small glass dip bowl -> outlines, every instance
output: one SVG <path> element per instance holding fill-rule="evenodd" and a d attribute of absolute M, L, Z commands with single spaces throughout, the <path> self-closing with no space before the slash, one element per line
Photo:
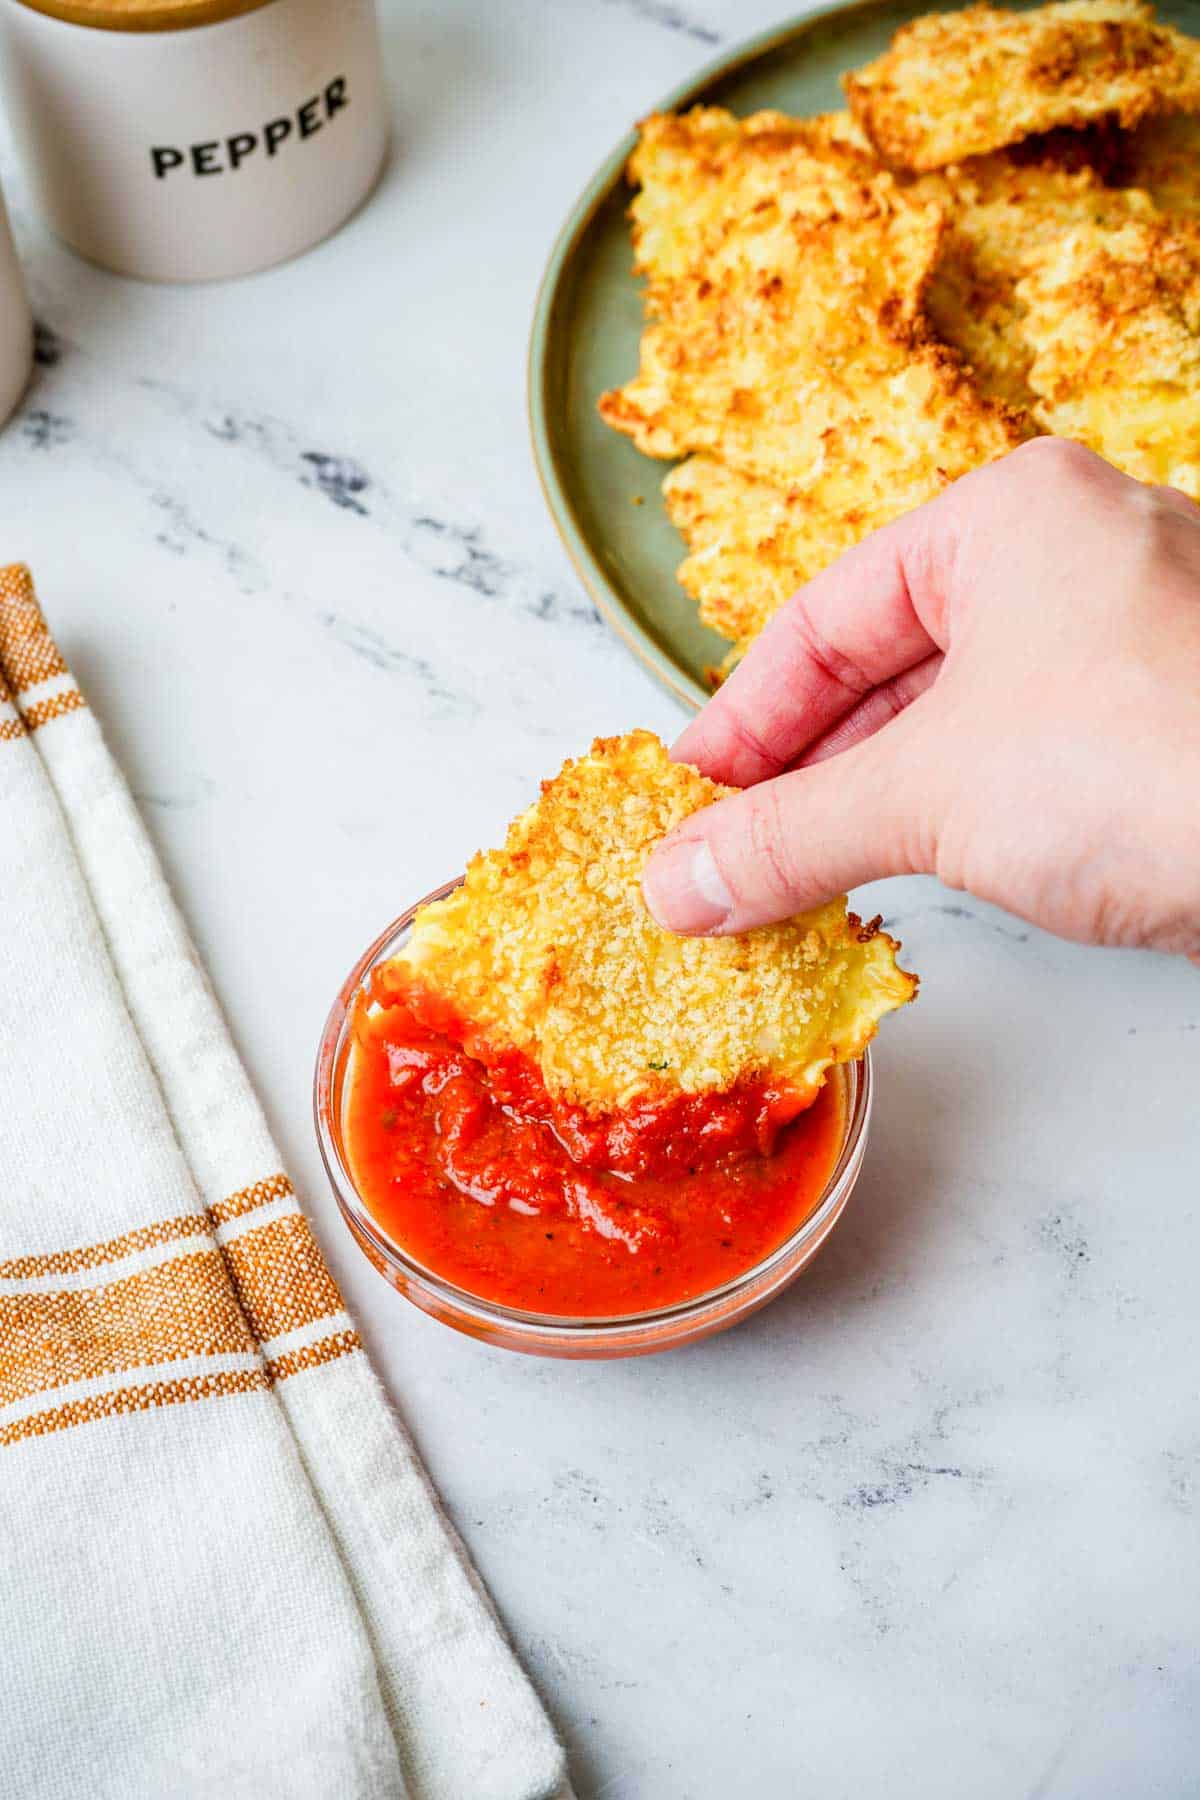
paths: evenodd
<path fill-rule="evenodd" d="M 484 1342 L 527 1353 L 574 1359 L 614 1358 L 658 1352 L 694 1341 L 733 1325 L 778 1295 L 816 1255 L 838 1222 L 858 1178 L 864 1157 L 872 1103 L 872 1070 L 869 1050 L 860 1060 L 831 1070 L 829 1078 L 843 1083 L 845 1133 L 840 1155 L 815 1208 L 799 1227 L 764 1259 L 716 1289 L 664 1308 L 613 1317 L 575 1317 L 527 1312 L 474 1296 L 416 1260 L 377 1223 L 355 1185 L 343 1134 L 353 1048 L 352 1022 L 355 999 L 376 968 L 401 951 L 419 908 L 452 892 L 462 882 L 460 876 L 409 908 L 367 949 L 346 978 L 330 1012 L 320 1044 L 314 1086 L 315 1121 L 320 1150 L 340 1210 L 359 1247 L 387 1281 L 412 1302 L 442 1322 Z"/>

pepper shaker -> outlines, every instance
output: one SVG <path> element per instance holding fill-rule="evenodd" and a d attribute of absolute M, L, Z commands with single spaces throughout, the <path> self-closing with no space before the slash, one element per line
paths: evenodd
<path fill-rule="evenodd" d="M 185 281 L 247 274 L 294 256 L 333 232 L 365 200 L 382 166 L 387 141 L 387 114 L 375 0 L 0 0 L 0 55 L 13 126 L 39 204 L 52 229 L 82 255 L 115 271 L 152 280 Z"/>

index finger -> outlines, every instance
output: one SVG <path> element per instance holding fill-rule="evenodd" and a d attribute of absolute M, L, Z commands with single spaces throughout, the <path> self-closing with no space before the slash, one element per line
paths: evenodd
<path fill-rule="evenodd" d="M 907 569 L 917 560 L 924 535 L 921 509 L 867 537 L 800 590 L 776 615 L 723 686 L 679 738 L 672 751 L 674 758 L 694 764 L 710 777 L 742 788 L 776 776 L 881 684 L 914 667 L 940 648 L 915 609 Z"/>

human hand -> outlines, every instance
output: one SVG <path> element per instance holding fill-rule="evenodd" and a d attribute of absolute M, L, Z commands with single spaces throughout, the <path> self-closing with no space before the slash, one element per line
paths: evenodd
<path fill-rule="evenodd" d="M 1070 939 L 1200 955 L 1200 508 L 1174 489 L 1143 487 L 1077 444 L 1043 437 L 957 482 L 934 501 L 871 536 L 801 590 L 778 614 L 725 685 L 678 740 L 673 753 L 713 778 L 749 790 L 693 815 L 670 835 L 648 863 L 643 885 L 649 909 L 665 927 L 687 934 L 736 932 L 807 909 L 856 884 L 890 874 L 926 872 Z"/>

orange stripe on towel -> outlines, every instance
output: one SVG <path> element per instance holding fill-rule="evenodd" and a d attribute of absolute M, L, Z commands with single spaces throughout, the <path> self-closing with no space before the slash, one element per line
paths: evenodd
<path fill-rule="evenodd" d="M 322 1366 L 361 1349 L 363 1342 L 355 1330 L 345 1330 L 328 1336 L 311 1345 L 282 1353 L 277 1357 L 268 1360 L 268 1371 L 273 1381 L 281 1381 L 312 1368 Z"/>
<path fill-rule="evenodd" d="M 257 1343 L 233 1292 L 222 1255 L 216 1248 L 177 1258 L 97 1287 L 0 1295 L 0 1405 L 88 1380 L 188 1357 L 256 1351 Z"/>
<path fill-rule="evenodd" d="M 186 1402 L 267 1390 L 269 1385 L 267 1375 L 261 1370 L 221 1371 L 129 1387 L 60 1404 L 0 1427 L 0 1447 L 106 1417 L 145 1411 Z"/>
<path fill-rule="evenodd" d="M 269 1385 L 359 1351 L 362 1343 L 353 1329 L 335 1330 L 270 1359 L 252 1381 L 230 1386 L 222 1370 L 191 1381 L 130 1383 L 115 1393 L 70 1400 L 63 1392 L 79 1382 L 117 1376 L 187 1358 L 258 1352 L 263 1342 L 341 1314 L 343 1301 L 306 1219 L 297 1209 L 245 1228 L 222 1247 L 215 1242 L 182 1250 L 218 1227 L 293 1195 L 292 1184 L 278 1172 L 227 1196 L 206 1211 L 164 1219 L 90 1245 L 19 1256 L 0 1263 L 0 1280 L 45 1288 L 56 1277 L 73 1277 L 72 1286 L 0 1294 L 0 1406 L 46 1396 L 47 1410 L 0 1428 L 0 1445 L 125 1411 Z M 163 1259 L 129 1274 L 106 1273 L 109 1264 L 162 1247 Z M 77 1282 L 95 1272 L 94 1282 Z"/>
<path fill-rule="evenodd" d="M 77 687 L 32 704 L 24 709 L 23 718 L 28 730 L 32 732 L 73 711 L 86 708 L 88 704 Z"/>
<path fill-rule="evenodd" d="M 0 567 L 0 663 L 5 683 L 11 694 L 18 695 L 24 690 L 54 676 L 68 673 L 67 665 L 52 637 L 37 602 L 30 572 L 23 564 Z"/>
<path fill-rule="evenodd" d="M 195 1213 L 154 1222 L 117 1237 L 94 1244 L 55 1252 L 22 1256 L 0 1263 L 0 1279 L 25 1280 L 60 1274 L 73 1274 L 117 1260 L 138 1251 L 174 1241 L 210 1234 L 211 1227 L 208 1215 Z"/>
<path fill-rule="evenodd" d="M 290 1179 L 279 1171 L 216 1202 L 206 1211 L 159 1220 L 97 1243 L 44 1253 L 32 1253 L 0 1262 L 0 1279 L 22 1280 L 63 1273 L 75 1273 L 120 1259 L 134 1252 L 178 1239 L 208 1234 L 213 1229 L 262 1206 L 295 1193 Z"/>
<path fill-rule="evenodd" d="M 257 1182 L 214 1203 L 209 1209 L 209 1215 L 215 1225 L 224 1224 L 275 1200 L 292 1196 L 295 1191 L 289 1178 L 281 1172 Z"/>
<path fill-rule="evenodd" d="M 341 1311 L 344 1304 L 305 1217 L 297 1213 L 272 1221 L 224 1245 L 224 1252 L 241 1304 L 259 1341 L 275 1337 Z"/>

